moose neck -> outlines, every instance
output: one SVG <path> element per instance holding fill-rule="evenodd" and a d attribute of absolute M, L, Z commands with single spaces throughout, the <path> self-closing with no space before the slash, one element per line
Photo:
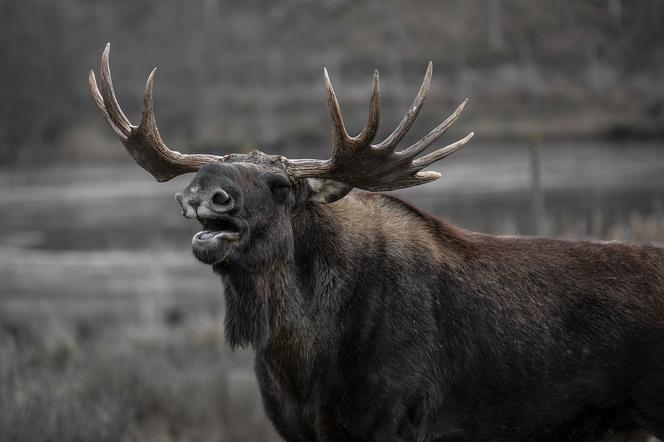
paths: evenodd
<path fill-rule="evenodd" d="M 282 346 L 279 342 L 298 347 L 300 353 L 313 345 L 312 337 L 316 335 L 315 325 L 323 311 L 328 312 L 334 308 L 336 273 L 336 263 L 341 252 L 337 233 L 343 228 L 332 212 L 325 206 L 311 205 L 301 210 L 294 216 L 291 243 L 283 246 L 291 251 L 283 257 L 276 259 L 272 258 L 235 265 L 219 270 L 224 284 L 226 304 L 225 333 L 228 342 L 232 347 L 252 345 L 256 350 L 263 350 L 267 345 Z M 328 290 L 321 290 L 321 280 Z"/>
<path fill-rule="evenodd" d="M 281 347 L 280 340 L 292 347 L 297 347 L 300 354 L 309 353 L 316 341 L 326 337 L 320 336 L 321 322 L 331 321 L 344 297 L 343 280 L 348 278 L 345 260 L 351 248 L 358 247 L 362 244 L 343 241 L 342 237 L 350 235 L 355 224 L 342 219 L 337 212 L 341 206 L 348 205 L 347 200 L 336 203 L 336 210 L 330 206 L 312 204 L 298 211 L 293 218 L 291 244 L 283 244 L 289 251 L 285 257 L 235 265 L 220 272 L 223 282 L 226 301 L 225 333 L 227 342 L 233 347 L 250 345 L 259 351 L 268 345 Z"/>
<path fill-rule="evenodd" d="M 400 200 L 380 194 L 361 194 L 349 196 L 331 205 L 313 204 L 302 209 L 293 217 L 291 253 L 284 259 L 270 259 L 249 265 L 237 266 L 222 273 L 225 289 L 227 311 L 225 328 L 226 338 L 232 346 L 253 346 L 259 351 L 267 347 L 295 350 L 300 354 L 314 355 L 317 348 L 334 339 L 345 320 L 341 313 L 342 307 L 351 297 L 356 295 L 357 281 L 365 277 L 366 264 L 370 261 L 383 268 L 396 268 L 415 256 L 428 256 L 438 260 L 449 260 L 451 255 L 442 256 L 439 241 L 454 243 L 458 238 L 454 230 L 447 231 L 448 227 Z M 410 217 L 402 215 L 413 210 L 423 216 Z"/>

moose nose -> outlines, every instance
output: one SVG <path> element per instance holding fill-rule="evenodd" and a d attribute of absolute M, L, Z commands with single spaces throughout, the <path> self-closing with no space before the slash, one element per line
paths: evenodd
<path fill-rule="evenodd" d="M 186 190 L 182 193 L 178 193 L 174 196 L 182 208 L 182 213 L 186 218 L 214 217 L 219 214 L 227 213 L 233 210 L 236 204 L 234 198 L 227 192 L 224 189 L 218 188 L 213 191 L 195 192 L 191 192 Z"/>
<path fill-rule="evenodd" d="M 219 206 L 223 206 L 228 204 L 230 202 L 231 198 L 223 189 L 220 189 L 215 192 L 214 193 L 212 197 L 212 201 L 215 205 Z"/>
<path fill-rule="evenodd" d="M 199 211 L 199 216 L 202 211 L 208 211 L 211 216 L 215 214 L 222 214 L 230 212 L 235 208 L 236 202 L 232 196 L 222 188 L 217 188 L 212 194 L 208 201 L 205 202 Z"/>
<path fill-rule="evenodd" d="M 182 209 L 182 215 L 188 218 L 196 218 L 197 216 L 198 209 L 201 204 L 201 200 L 197 198 L 189 198 L 185 200 L 179 191 L 175 196 L 176 201 L 179 203 Z"/>

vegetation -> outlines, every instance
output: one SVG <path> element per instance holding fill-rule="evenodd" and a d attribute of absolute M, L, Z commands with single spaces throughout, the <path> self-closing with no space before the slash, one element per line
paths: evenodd
<path fill-rule="evenodd" d="M 245 353 L 232 354 L 223 347 L 218 324 L 209 322 L 189 330 L 176 329 L 153 337 L 108 336 L 89 341 L 84 328 L 70 330 L 62 329 L 53 336 L 44 336 L 43 324 L 16 323 L 7 318 L 0 318 L 2 329 L 0 333 L 0 417 L 0 439 L 10 441 L 253 441 L 277 440 L 264 414 L 251 372 L 246 370 L 250 356 Z"/>

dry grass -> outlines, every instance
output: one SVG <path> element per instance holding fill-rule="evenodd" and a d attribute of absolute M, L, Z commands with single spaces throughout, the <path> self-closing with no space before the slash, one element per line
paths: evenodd
<path fill-rule="evenodd" d="M 73 334 L 60 334 L 56 337 L 40 336 L 39 324 L 19 328 L 3 320 L 0 346 L 0 440 L 23 441 L 261 441 L 278 440 L 264 414 L 253 376 L 249 370 L 251 356 L 244 353 L 232 354 L 224 348 L 217 324 L 209 323 L 193 328 L 166 331 L 158 336 L 140 337 L 110 335 L 92 342 L 86 342 Z"/>

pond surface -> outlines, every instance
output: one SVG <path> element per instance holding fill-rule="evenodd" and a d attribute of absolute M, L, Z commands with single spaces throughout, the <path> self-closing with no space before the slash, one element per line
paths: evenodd
<path fill-rule="evenodd" d="M 171 308 L 183 308 L 196 314 L 220 313 L 223 309 L 219 280 L 206 267 L 196 262 L 189 251 L 191 235 L 197 230 L 197 223 L 182 218 L 172 194 L 185 187 L 190 177 L 184 176 L 163 184 L 156 183 L 142 170 L 130 162 L 104 165 L 53 166 L 36 170 L 0 171 L 0 278 L 3 315 L 44 315 L 59 318 L 73 312 L 124 315 L 122 320 L 157 320 Z M 448 221 L 469 229 L 502 234 L 534 233 L 579 238 L 629 239 L 664 243 L 664 145 L 655 142 L 618 145 L 593 142 L 557 142 L 544 144 L 538 148 L 542 209 L 534 210 L 532 179 L 532 149 L 522 144 L 473 144 L 433 168 L 444 175 L 434 183 L 398 192 L 402 197 Z"/>

